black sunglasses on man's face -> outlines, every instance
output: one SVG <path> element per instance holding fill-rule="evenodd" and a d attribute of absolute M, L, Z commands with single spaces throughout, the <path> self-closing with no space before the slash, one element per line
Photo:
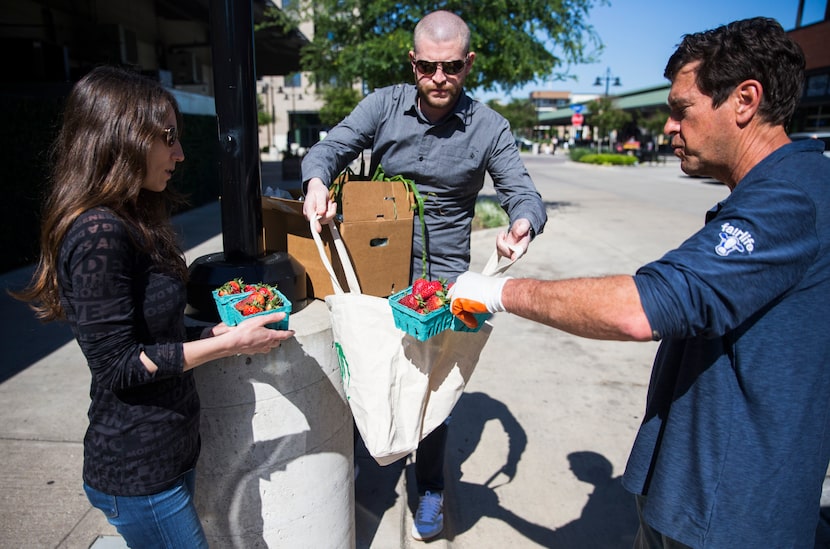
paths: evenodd
<path fill-rule="evenodd" d="M 440 65 L 444 74 L 452 76 L 461 72 L 467 64 L 467 59 L 468 58 L 450 61 L 437 61 L 415 60 L 413 63 L 419 72 L 427 76 L 434 74 Z"/>

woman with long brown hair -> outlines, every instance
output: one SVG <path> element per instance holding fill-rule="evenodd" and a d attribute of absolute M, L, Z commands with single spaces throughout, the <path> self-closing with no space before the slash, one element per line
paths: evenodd
<path fill-rule="evenodd" d="M 40 259 L 29 287 L 14 295 L 30 304 L 42 321 L 63 320 L 68 321 L 91 370 L 89 425 L 84 441 L 83 486 L 92 505 L 103 511 L 131 548 L 208 547 L 193 501 L 194 469 L 199 452 L 199 402 L 191 369 L 212 360 L 237 354 L 266 353 L 294 334 L 264 327 L 285 317 L 283 313 L 253 317 L 232 328 L 222 324 L 204 329 L 187 329 L 184 320 L 187 268 L 168 214 L 180 198 L 167 184 L 184 153 L 180 141 L 181 117 L 175 97 L 155 81 L 122 69 L 99 66 L 77 82 L 65 105 L 63 122 L 52 153 L 52 187 L 43 212 Z"/>

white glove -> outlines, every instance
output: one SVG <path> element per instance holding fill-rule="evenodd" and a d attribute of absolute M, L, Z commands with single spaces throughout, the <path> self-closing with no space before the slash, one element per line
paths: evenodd
<path fill-rule="evenodd" d="M 471 272 L 466 272 L 459 276 L 457 280 L 450 290 L 448 296 L 451 300 L 451 312 L 471 328 L 478 327 L 478 321 L 473 315 L 477 314 L 502 312 L 505 310 L 502 301 L 502 291 L 504 284 L 512 277 L 493 277 Z"/>

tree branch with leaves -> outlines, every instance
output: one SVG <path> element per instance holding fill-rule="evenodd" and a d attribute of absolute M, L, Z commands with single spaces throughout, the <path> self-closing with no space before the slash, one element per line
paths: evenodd
<path fill-rule="evenodd" d="M 413 77 L 407 54 L 411 48 L 414 26 L 425 14 L 441 9 L 458 13 L 471 28 L 471 49 L 477 53 L 475 65 L 466 82 L 467 90 L 495 91 L 498 87 L 508 92 L 531 82 L 543 80 L 565 80 L 569 78 L 568 69 L 573 65 L 593 62 L 602 48 L 600 38 L 588 21 L 589 11 L 596 4 L 608 4 L 607 0 L 513 0 L 448 1 L 336 0 L 316 0 L 301 3 L 295 11 L 289 10 L 283 16 L 296 21 L 302 20 L 314 22 L 315 36 L 301 53 L 301 65 L 321 87 L 350 88 L 361 81 L 368 90 L 402 82 L 411 82 Z"/>

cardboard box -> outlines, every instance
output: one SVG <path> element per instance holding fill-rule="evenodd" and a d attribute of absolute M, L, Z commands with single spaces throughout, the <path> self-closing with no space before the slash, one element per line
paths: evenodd
<path fill-rule="evenodd" d="M 350 181 L 343 185 L 341 195 L 342 221 L 338 222 L 338 227 L 356 272 L 362 293 L 382 297 L 387 297 L 408 287 L 410 280 L 413 211 L 412 207 L 413 199 L 405 184 L 397 181 Z M 328 272 L 322 264 L 307 221 L 302 214 L 302 201 L 264 196 L 262 202 L 264 241 L 267 252 L 285 251 L 305 267 L 307 273 L 308 297 L 323 299 L 334 292 Z M 341 287 L 346 287 L 342 266 L 337 258 L 332 260 L 331 248 L 333 244 L 329 232 L 325 230 L 321 234 L 326 253 L 338 277 Z M 291 193 L 296 197 L 300 195 L 298 190 Z"/>

